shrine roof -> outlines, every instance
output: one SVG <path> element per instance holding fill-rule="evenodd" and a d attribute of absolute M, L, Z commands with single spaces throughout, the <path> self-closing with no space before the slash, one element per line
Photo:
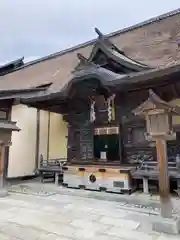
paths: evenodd
<path fill-rule="evenodd" d="M 87 42 L 49 55 L 34 61 L 25 64 L 15 69 L 15 71 L 11 73 L 4 76 L 0 76 L 0 90 L 33 88 L 31 87 L 38 87 L 45 84 L 54 83 L 51 87 L 51 91 L 55 92 L 61 88 L 66 85 L 71 77 L 70 71 L 77 65 L 76 58 L 77 51 L 81 51 L 87 58 L 93 48 L 93 44 L 95 44 L 100 40 L 94 39 Z M 120 35 L 124 35 L 128 33 L 131 40 L 133 32 L 137 31 L 137 36 L 141 37 L 141 30 L 148 32 L 147 26 L 155 23 L 154 27 L 156 31 L 157 25 L 161 22 L 163 27 L 165 23 L 163 21 L 168 18 L 175 17 L 180 13 L 180 8 L 148 20 L 130 27 L 111 33 L 105 36 L 107 45 L 107 39 L 112 40 L 115 44 L 112 48 L 106 48 L 107 52 L 114 58 L 121 59 L 121 64 L 125 64 L 131 65 L 131 67 L 144 69 L 148 68 L 143 64 L 131 59 L 131 58 L 126 56 L 121 50 L 116 48 L 115 45 L 121 48 L 122 44 L 121 40 L 116 41 L 116 38 L 120 39 Z M 154 59 L 149 57 L 149 61 L 147 58 L 149 52 L 145 51 L 141 55 L 131 54 L 130 50 L 130 55 L 142 61 L 154 64 Z M 156 59 L 159 65 L 172 64 L 177 63 L 171 55 L 171 50 L 166 59 L 165 58 L 161 60 L 160 58 Z M 128 41 L 123 47 L 127 47 L 132 48 L 132 53 L 139 51 L 136 44 L 133 44 L 132 41 Z M 154 56 L 159 46 L 154 44 L 153 47 L 154 48 L 153 52 Z M 172 29 L 171 25 L 168 25 L 168 31 Z M 144 37 L 143 40 L 137 42 L 144 42 Z M 99 45 L 102 47 L 102 41 Z M 170 49 L 169 44 L 167 49 Z M 131 46 L 127 46 L 129 42 L 130 45 Z M 172 21 L 176 24 L 175 20 Z M 160 27 L 160 31 L 163 31 Z"/>
<path fill-rule="evenodd" d="M 88 59 L 87 59 L 82 55 L 78 53 L 77 56 L 79 58 L 80 62 L 79 64 L 72 72 L 73 75 L 72 80 L 74 79 L 85 78 L 93 78 L 93 77 L 98 79 L 101 81 L 113 81 L 122 77 L 126 76 L 126 74 L 119 74 L 109 70 L 96 64 L 95 64 Z"/>
<path fill-rule="evenodd" d="M 151 69 L 152 67 L 149 66 L 145 64 L 139 62 L 127 56 L 124 51 L 123 51 L 118 48 L 101 32 L 100 31 L 99 29 L 95 28 L 96 33 L 98 34 L 98 38 L 93 48 L 89 57 L 89 61 L 93 61 L 94 58 L 98 51 L 99 50 L 101 50 L 107 57 L 120 64 L 128 68 L 133 71 L 139 71 Z"/>
<path fill-rule="evenodd" d="M 23 66 L 24 64 L 23 59 L 24 61 L 24 57 L 21 57 L 21 58 L 8 62 L 2 65 L 0 65 L 0 76 L 6 75 L 7 74 L 11 72 L 16 70 L 18 68 Z"/>

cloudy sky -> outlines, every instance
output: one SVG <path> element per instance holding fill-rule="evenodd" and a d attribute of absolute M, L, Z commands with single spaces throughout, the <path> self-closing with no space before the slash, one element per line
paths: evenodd
<path fill-rule="evenodd" d="M 24 56 L 27 61 L 47 55 L 94 38 L 96 36 L 94 32 L 94 27 L 98 27 L 102 32 L 107 33 L 129 26 L 152 17 L 175 9 L 180 7 L 179 0 L 166 1 L 162 0 L 150 0 L 152 1 L 138 0 L 125 1 L 119 0 L 0 0 L 0 27 L 1 31 L 0 38 L 0 64 L 19 57 Z"/>

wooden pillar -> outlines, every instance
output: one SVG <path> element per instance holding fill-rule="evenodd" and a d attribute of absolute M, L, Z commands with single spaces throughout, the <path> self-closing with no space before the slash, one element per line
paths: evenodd
<path fill-rule="evenodd" d="M 4 171 L 3 175 L 5 176 L 3 176 L 4 180 L 5 185 L 6 183 L 8 174 L 9 158 L 10 146 L 5 146 L 4 155 Z M 11 121 L 12 105 L 8 110 L 7 116 L 7 120 Z M 12 137 L 12 132 L 11 135 Z"/>
<path fill-rule="evenodd" d="M 4 186 L 4 160 L 5 146 L 2 144 L 0 147 L 0 191 Z"/>
<path fill-rule="evenodd" d="M 120 164 L 123 164 L 123 148 L 122 133 L 122 126 L 120 123 L 119 128 L 119 134 L 118 132 L 119 136 L 119 156 Z"/>
<path fill-rule="evenodd" d="M 170 195 L 170 186 L 168 172 L 168 166 L 167 151 L 167 147 L 166 140 L 162 139 L 157 139 L 156 142 L 157 155 L 159 172 L 159 189 L 161 205 L 161 213 L 162 217 L 164 217 L 168 218 L 172 216 L 172 205 Z"/>
<path fill-rule="evenodd" d="M 50 112 L 48 112 L 48 131 L 47 144 L 47 160 L 49 160 L 49 152 L 50 148 L 49 150 L 50 140 Z"/>
<path fill-rule="evenodd" d="M 37 119 L 36 134 L 36 148 L 35 163 L 35 169 L 37 169 L 39 165 L 39 157 L 40 159 L 39 153 L 39 149 L 40 135 L 40 109 L 37 109 Z"/>
<path fill-rule="evenodd" d="M 4 181 L 6 184 L 7 175 L 8 177 L 8 172 L 9 158 L 9 146 L 7 146 L 5 147 L 4 158 Z"/>

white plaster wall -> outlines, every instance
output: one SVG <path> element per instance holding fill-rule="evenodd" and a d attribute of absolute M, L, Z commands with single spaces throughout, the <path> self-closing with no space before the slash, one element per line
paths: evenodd
<path fill-rule="evenodd" d="M 7 177 L 14 177 L 25 176 L 34 174 L 35 165 L 36 143 L 36 131 L 37 113 L 37 109 L 33 108 L 30 108 L 24 105 L 16 105 L 12 107 L 12 111 L 11 116 L 12 121 L 16 121 L 18 127 L 22 130 L 19 132 L 13 132 L 12 135 L 12 145 L 10 148 L 9 156 L 8 173 Z"/>
<path fill-rule="evenodd" d="M 16 121 L 18 127 L 22 130 L 19 132 L 12 132 L 12 146 L 10 147 L 8 169 L 8 173 L 7 177 L 11 178 L 14 177 L 20 177 L 24 176 L 33 175 L 35 170 L 36 146 L 37 115 L 37 109 L 33 108 L 30 108 L 25 105 L 14 105 L 12 109 L 11 117 L 12 121 Z M 67 158 L 67 139 L 66 137 L 68 133 L 67 130 L 67 124 L 63 120 L 61 115 L 53 113 L 50 113 L 50 124 L 49 147 L 49 158 Z M 39 160 L 41 153 L 45 159 L 47 159 L 48 143 L 48 123 L 49 113 L 46 111 L 40 110 L 40 120 L 39 153 Z"/>
<path fill-rule="evenodd" d="M 58 158 L 67 158 L 67 137 L 68 133 L 67 128 L 67 124 L 63 121 L 62 116 L 62 115 L 54 113 L 50 113 L 50 127 L 49 146 L 49 158 L 53 159 Z"/>

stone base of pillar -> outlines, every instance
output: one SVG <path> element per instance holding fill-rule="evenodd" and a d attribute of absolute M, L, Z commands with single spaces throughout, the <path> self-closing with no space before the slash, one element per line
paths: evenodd
<path fill-rule="evenodd" d="M 157 219 L 153 222 L 153 226 L 152 227 L 154 231 L 162 233 L 173 234 L 179 234 L 180 232 L 180 219 L 178 218 L 168 218 L 158 217 L 158 219 Z"/>
<path fill-rule="evenodd" d="M 57 173 L 55 173 L 55 184 L 58 185 L 59 185 L 59 172 Z"/>
<path fill-rule="evenodd" d="M 143 193 L 148 194 L 149 194 L 149 188 L 148 179 L 147 178 L 143 178 Z"/>
<path fill-rule="evenodd" d="M 3 175 L 1 175 L 0 178 L 0 198 L 5 197 L 8 195 L 8 192 L 6 187 L 4 186 L 8 184 L 6 183 L 5 183 Z"/>
<path fill-rule="evenodd" d="M 8 190 L 6 188 L 2 188 L 1 190 L 0 188 L 0 198 L 2 198 L 8 196 Z"/>
<path fill-rule="evenodd" d="M 169 199 L 165 199 L 165 200 L 160 198 L 161 206 L 161 217 L 166 218 L 167 218 L 171 219 L 172 215 L 172 213 L 173 207 L 172 202 L 170 198 Z"/>

